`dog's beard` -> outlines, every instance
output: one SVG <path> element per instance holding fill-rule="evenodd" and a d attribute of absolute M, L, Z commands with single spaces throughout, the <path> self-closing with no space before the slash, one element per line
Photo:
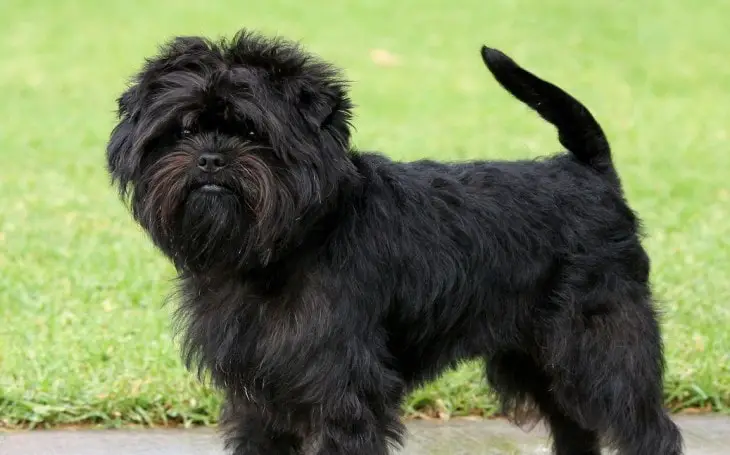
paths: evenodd
<path fill-rule="evenodd" d="M 143 176 L 134 192 L 133 205 L 135 217 L 150 234 L 153 240 L 173 261 L 178 267 L 201 272 L 216 269 L 238 269 L 267 264 L 284 226 L 289 226 L 294 209 L 292 195 L 272 171 L 270 166 L 251 150 L 240 150 L 234 157 L 224 177 L 202 179 L 191 176 L 190 170 L 195 154 L 184 151 L 175 151 L 159 159 Z"/>
<path fill-rule="evenodd" d="M 251 228 L 246 229 L 246 224 L 251 224 L 251 220 L 246 220 L 245 212 L 242 208 L 238 197 L 226 190 L 214 193 L 204 190 L 193 190 L 182 205 L 179 219 L 170 239 L 175 252 L 178 256 L 176 262 L 182 262 L 186 268 L 197 270 L 209 270 L 217 267 L 232 266 L 242 258 L 249 255 L 250 243 L 247 239 L 250 235 Z"/>

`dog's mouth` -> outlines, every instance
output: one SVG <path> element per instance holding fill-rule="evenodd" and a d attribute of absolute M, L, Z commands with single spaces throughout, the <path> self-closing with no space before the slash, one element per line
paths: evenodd
<path fill-rule="evenodd" d="M 230 187 L 217 183 L 200 183 L 193 186 L 191 190 L 193 192 L 199 192 L 209 194 L 220 194 L 233 193 L 233 191 Z"/>

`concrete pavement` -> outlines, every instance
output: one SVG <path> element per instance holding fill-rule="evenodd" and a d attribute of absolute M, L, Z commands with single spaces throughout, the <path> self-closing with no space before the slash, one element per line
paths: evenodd
<path fill-rule="evenodd" d="M 0 455 L 223 455 L 220 439 L 213 429 L 193 429 L 189 430 L 68 430 L 0 433 Z M 454 420 L 446 423 L 418 421 L 408 423 L 409 435 L 405 450 L 397 455 L 548 455 L 545 433 L 540 426 L 528 433 L 499 420 L 480 421 Z M 683 431 L 687 447 L 686 455 L 730 455 L 730 418 L 719 416 L 685 416 L 676 419 Z"/>

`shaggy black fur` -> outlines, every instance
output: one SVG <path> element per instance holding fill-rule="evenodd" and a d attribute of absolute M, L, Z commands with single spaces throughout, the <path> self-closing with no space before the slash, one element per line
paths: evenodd
<path fill-rule="evenodd" d="M 404 394 L 464 359 L 486 359 L 488 381 L 514 417 L 542 416 L 550 425 L 557 455 L 598 454 L 601 439 L 628 455 L 681 454 L 682 438 L 662 407 L 663 347 L 649 285 L 649 259 L 640 243 L 639 221 L 625 201 L 604 134 L 587 109 L 561 89 L 532 75 L 499 51 L 483 47 L 482 58 L 501 85 L 557 127 L 561 142 L 569 152 L 539 160 L 511 162 L 395 162 L 384 156 L 350 149 L 351 104 L 338 71 L 284 40 L 267 38 L 245 31 L 228 41 L 214 42 L 198 37 L 176 38 L 143 68 L 119 101 L 120 118 L 108 145 L 108 168 L 138 221 L 179 270 L 181 286 L 180 320 L 184 329 L 184 352 L 188 366 L 209 374 L 228 399 L 221 419 L 227 446 L 236 455 L 284 454 L 383 455 L 403 438 L 399 410 Z"/>

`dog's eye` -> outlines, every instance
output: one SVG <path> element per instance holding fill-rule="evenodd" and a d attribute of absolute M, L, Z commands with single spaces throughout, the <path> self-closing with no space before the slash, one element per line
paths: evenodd
<path fill-rule="evenodd" d="M 193 135 L 198 133 L 199 132 L 197 128 L 195 126 L 191 125 L 187 126 L 183 126 L 181 125 L 178 133 L 180 137 L 185 138 Z"/>
<path fill-rule="evenodd" d="M 251 139 L 255 139 L 257 136 L 256 132 L 252 130 L 249 130 L 247 133 L 247 137 Z"/>

